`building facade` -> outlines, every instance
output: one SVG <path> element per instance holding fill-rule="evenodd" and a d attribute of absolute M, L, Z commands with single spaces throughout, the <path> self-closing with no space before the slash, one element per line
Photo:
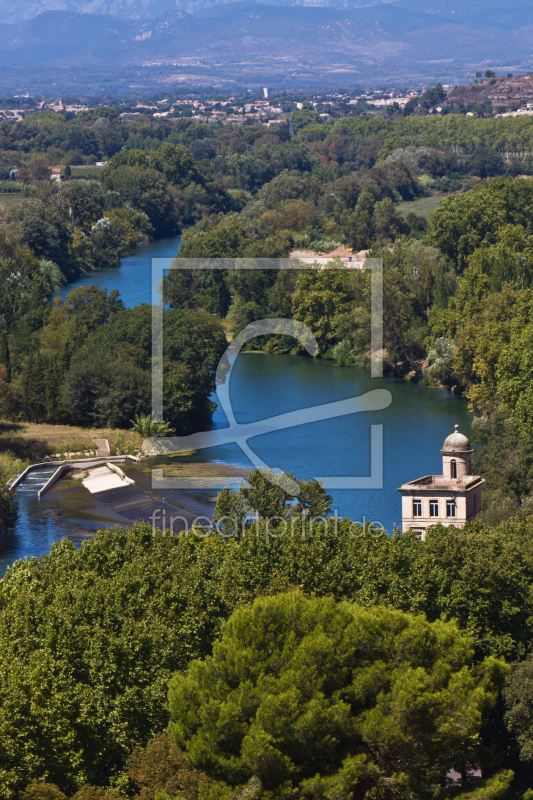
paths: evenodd
<path fill-rule="evenodd" d="M 289 255 L 290 258 L 297 259 L 304 263 L 320 265 L 322 269 L 336 259 L 340 259 L 345 267 L 364 271 L 366 260 L 371 250 L 362 250 L 354 254 L 352 250 L 341 245 L 335 250 L 327 254 L 310 251 L 292 251 Z"/>
<path fill-rule="evenodd" d="M 471 458 L 472 450 L 468 438 L 459 432 L 456 424 L 454 433 L 447 437 L 441 450 L 443 464 L 442 475 L 428 475 L 402 485 L 398 490 L 402 497 L 402 528 L 404 532 L 411 529 L 421 534 L 424 539 L 427 529 L 438 524 L 449 526 L 462 527 L 468 521 L 474 519 L 481 509 L 481 488 L 484 482 L 480 476 L 471 476 Z"/>

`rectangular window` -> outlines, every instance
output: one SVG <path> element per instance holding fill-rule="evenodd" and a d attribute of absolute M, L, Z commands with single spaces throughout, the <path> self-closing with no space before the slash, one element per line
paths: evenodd
<path fill-rule="evenodd" d="M 455 500 L 447 500 L 446 507 L 447 518 L 448 517 L 455 517 L 456 515 L 456 509 Z"/>
<path fill-rule="evenodd" d="M 413 517 L 421 517 L 422 515 L 422 505 L 421 500 L 413 500 Z"/>
<path fill-rule="evenodd" d="M 430 517 L 438 517 L 439 515 L 438 501 L 436 500 L 431 500 L 430 503 Z"/>

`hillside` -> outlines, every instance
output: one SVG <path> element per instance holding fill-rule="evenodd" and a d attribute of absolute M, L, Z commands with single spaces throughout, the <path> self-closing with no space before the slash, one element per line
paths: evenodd
<path fill-rule="evenodd" d="M 518 31 L 492 28 L 480 29 L 450 22 L 438 15 L 418 12 L 413 1 L 411 11 L 394 4 L 358 9 L 347 9 L 236 3 L 210 8 L 193 15 L 179 9 L 168 10 L 151 20 L 137 21 L 100 14 L 80 14 L 71 9 L 47 11 L 21 23 L 0 25 L 3 47 L 0 53 L 0 65 L 4 67 L 49 66 L 89 67 L 130 66 L 152 63 L 182 67 L 194 64 L 205 69 L 217 68 L 229 80 L 283 76 L 287 78 L 300 76 L 307 80 L 345 75 L 352 83 L 371 78 L 382 78 L 431 81 L 435 73 L 447 82 L 458 82 L 472 72 L 472 62 L 485 68 L 495 62 L 508 62 L 512 54 L 518 72 L 533 48 L 533 24 Z M 469 92 L 481 97 L 484 92 L 494 93 L 494 88 L 483 84 L 481 89 L 470 87 Z"/>
<path fill-rule="evenodd" d="M 533 73 L 529 74 L 505 77 L 486 78 L 478 83 L 473 83 L 466 86 L 456 87 L 448 93 L 448 105 L 459 103 L 466 105 L 470 103 L 490 103 L 495 109 L 512 110 L 533 102 Z"/>
<path fill-rule="evenodd" d="M 446 22 L 477 29 L 498 28 L 506 30 L 518 30 L 529 24 L 533 24 L 533 8 L 527 0 L 516 0 L 509 6 L 498 0 L 488 0 L 476 7 L 471 4 L 454 0 L 400 0 L 396 2 L 388 0 L 298 0 L 256 0 L 263 5 L 274 5 L 286 8 L 358 10 L 358 17 L 366 21 L 370 20 L 391 26 L 396 30 L 404 32 L 430 27 Z M 156 0 L 0 0 L 0 23 L 16 24 L 35 17 L 47 11 L 70 11 L 76 13 L 99 14 L 132 20 L 145 20 L 152 19 L 167 11 L 178 9 L 194 14 L 205 9 L 215 9 L 225 15 L 229 6 L 242 7 L 248 4 L 240 0 Z"/>
<path fill-rule="evenodd" d="M 46 12 L 21 24 L 0 26 L 3 43 L 0 59 L 0 66 L 16 66 L 49 64 L 74 66 L 91 65 L 135 64 L 154 58 L 174 63 L 180 59 L 194 59 L 207 66 L 214 61 L 237 67 L 250 60 L 275 68 L 281 58 L 284 70 L 293 63 L 329 65 L 339 59 L 333 52 L 340 45 L 349 61 L 396 57 L 407 47 L 402 41 L 395 41 L 394 33 L 381 28 L 376 22 L 365 22 L 338 12 L 326 23 L 314 14 L 299 10 L 297 15 L 285 15 L 282 10 L 259 6 L 259 10 L 229 12 L 223 19 L 195 18 L 181 11 L 169 11 L 148 22 L 131 22 L 101 15 L 80 15 L 69 11 Z"/>
<path fill-rule="evenodd" d="M 217 3 L 213 0 L 92 0 L 91 5 L 75 0 L 24 0 L 16 5 L 13 0 L 0 0 L 0 31 L 2 35 L 0 92 L 39 92 L 52 83 L 63 91 L 91 91 L 122 82 L 137 86 L 156 81 L 167 83 L 265 85 L 289 87 L 394 84 L 426 86 L 438 82 L 454 85 L 472 82 L 475 72 L 493 69 L 500 74 L 528 72 L 533 48 L 533 9 L 521 0 L 505 10 L 500 2 L 489 2 L 482 10 L 446 0 L 409 0 L 358 7 L 359 0 L 347 0 L 343 8 L 327 6 L 331 0 L 317 0 L 317 5 L 294 5 L 291 1 Z M 526 100 L 527 82 L 515 87 L 499 78 L 495 82 L 469 86 L 455 97 L 459 103 L 490 101 L 505 108 Z M 84 70 L 78 76 L 63 70 Z M 128 71 L 143 70 L 133 77 Z"/>
<path fill-rule="evenodd" d="M 224 4 L 217 0 L 88 0 L 30 0 L 0 0 L 0 23 L 16 24 L 32 18 L 47 11 L 70 11 L 78 13 L 101 14 L 134 20 L 151 19 L 169 10 L 181 9 L 190 13 L 203 8 Z M 350 0 L 342 4 L 349 9 L 368 5 L 364 0 Z M 329 0 L 317 0 L 312 6 L 334 7 L 340 4 Z M 292 1 L 282 0 L 276 4 L 289 6 L 296 5 Z"/>

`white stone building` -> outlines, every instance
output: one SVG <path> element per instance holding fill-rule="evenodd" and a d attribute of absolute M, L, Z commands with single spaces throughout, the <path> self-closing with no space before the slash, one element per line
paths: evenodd
<path fill-rule="evenodd" d="M 481 488 L 484 481 L 480 476 L 471 476 L 471 458 L 472 450 L 468 438 L 459 432 L 456 424 L 454 433 L 447 437 L 441 451 L 443 458 L 443 474 L 425 476 L 404 484 L 398 489 L 402 497 L 402 528 L 404 532 L 411 529 L 421 533 L 424 539 L 427 529 L 438 524 L 449 526 L 462 527 L 468 521 L 474 519 L 481 509 Z"/>
<path fill-rule="evenodd" d="M 331 262 L 335 259 L 340 259 L 345 268 L 351 268 L 361 270 L 365 270 L 365 262 L 371 250 L 362 250 L 354 254 L 351 248 L 346 248 L 342 245 L 329 253 L 319 253 L 312 251 L 301 251 L 297 250 L 290 252 L 289 257 L 300 260 L 302 263 L 317 264 L 323 267 Z"/>

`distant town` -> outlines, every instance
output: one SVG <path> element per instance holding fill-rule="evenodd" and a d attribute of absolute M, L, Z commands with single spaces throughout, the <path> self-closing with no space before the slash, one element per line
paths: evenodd
<path fill-rule="evenodd" d="M 199 121 L 228 123 L 261 122 L 270 127 L 290 122 L 292 113 L 299 111 L 313 112 L 322 120 L 371 115 L 392 119 L 400 116 L 453 113 L 482 118 L 502 116 L 533 116 L 533 74 L 499 76 L 488 70 L 483 74 L 479 71 L 469 84 L 458 86 L 446 85 L 426 86 L 422 83 L 416 90 L 400 86 L 392 90 L 381 87 L 346 89 L 331 93 L 271 91 L 268 87 L 232 94 L 217 93 L 208 87 L 191 91 L 180 88 L 128 98 L 98 97 L 54 97 L 32 96 L 28 93 L 0 98 L 0 119 L 18 121 L 37 111 L 49 110 L 63 115 L 68 119 L 82 112 L 105 105 L 115 106 L 124 122 L 133 121 L 142 115 L 154 118 L 172 118 L 193 117 Z"/>

